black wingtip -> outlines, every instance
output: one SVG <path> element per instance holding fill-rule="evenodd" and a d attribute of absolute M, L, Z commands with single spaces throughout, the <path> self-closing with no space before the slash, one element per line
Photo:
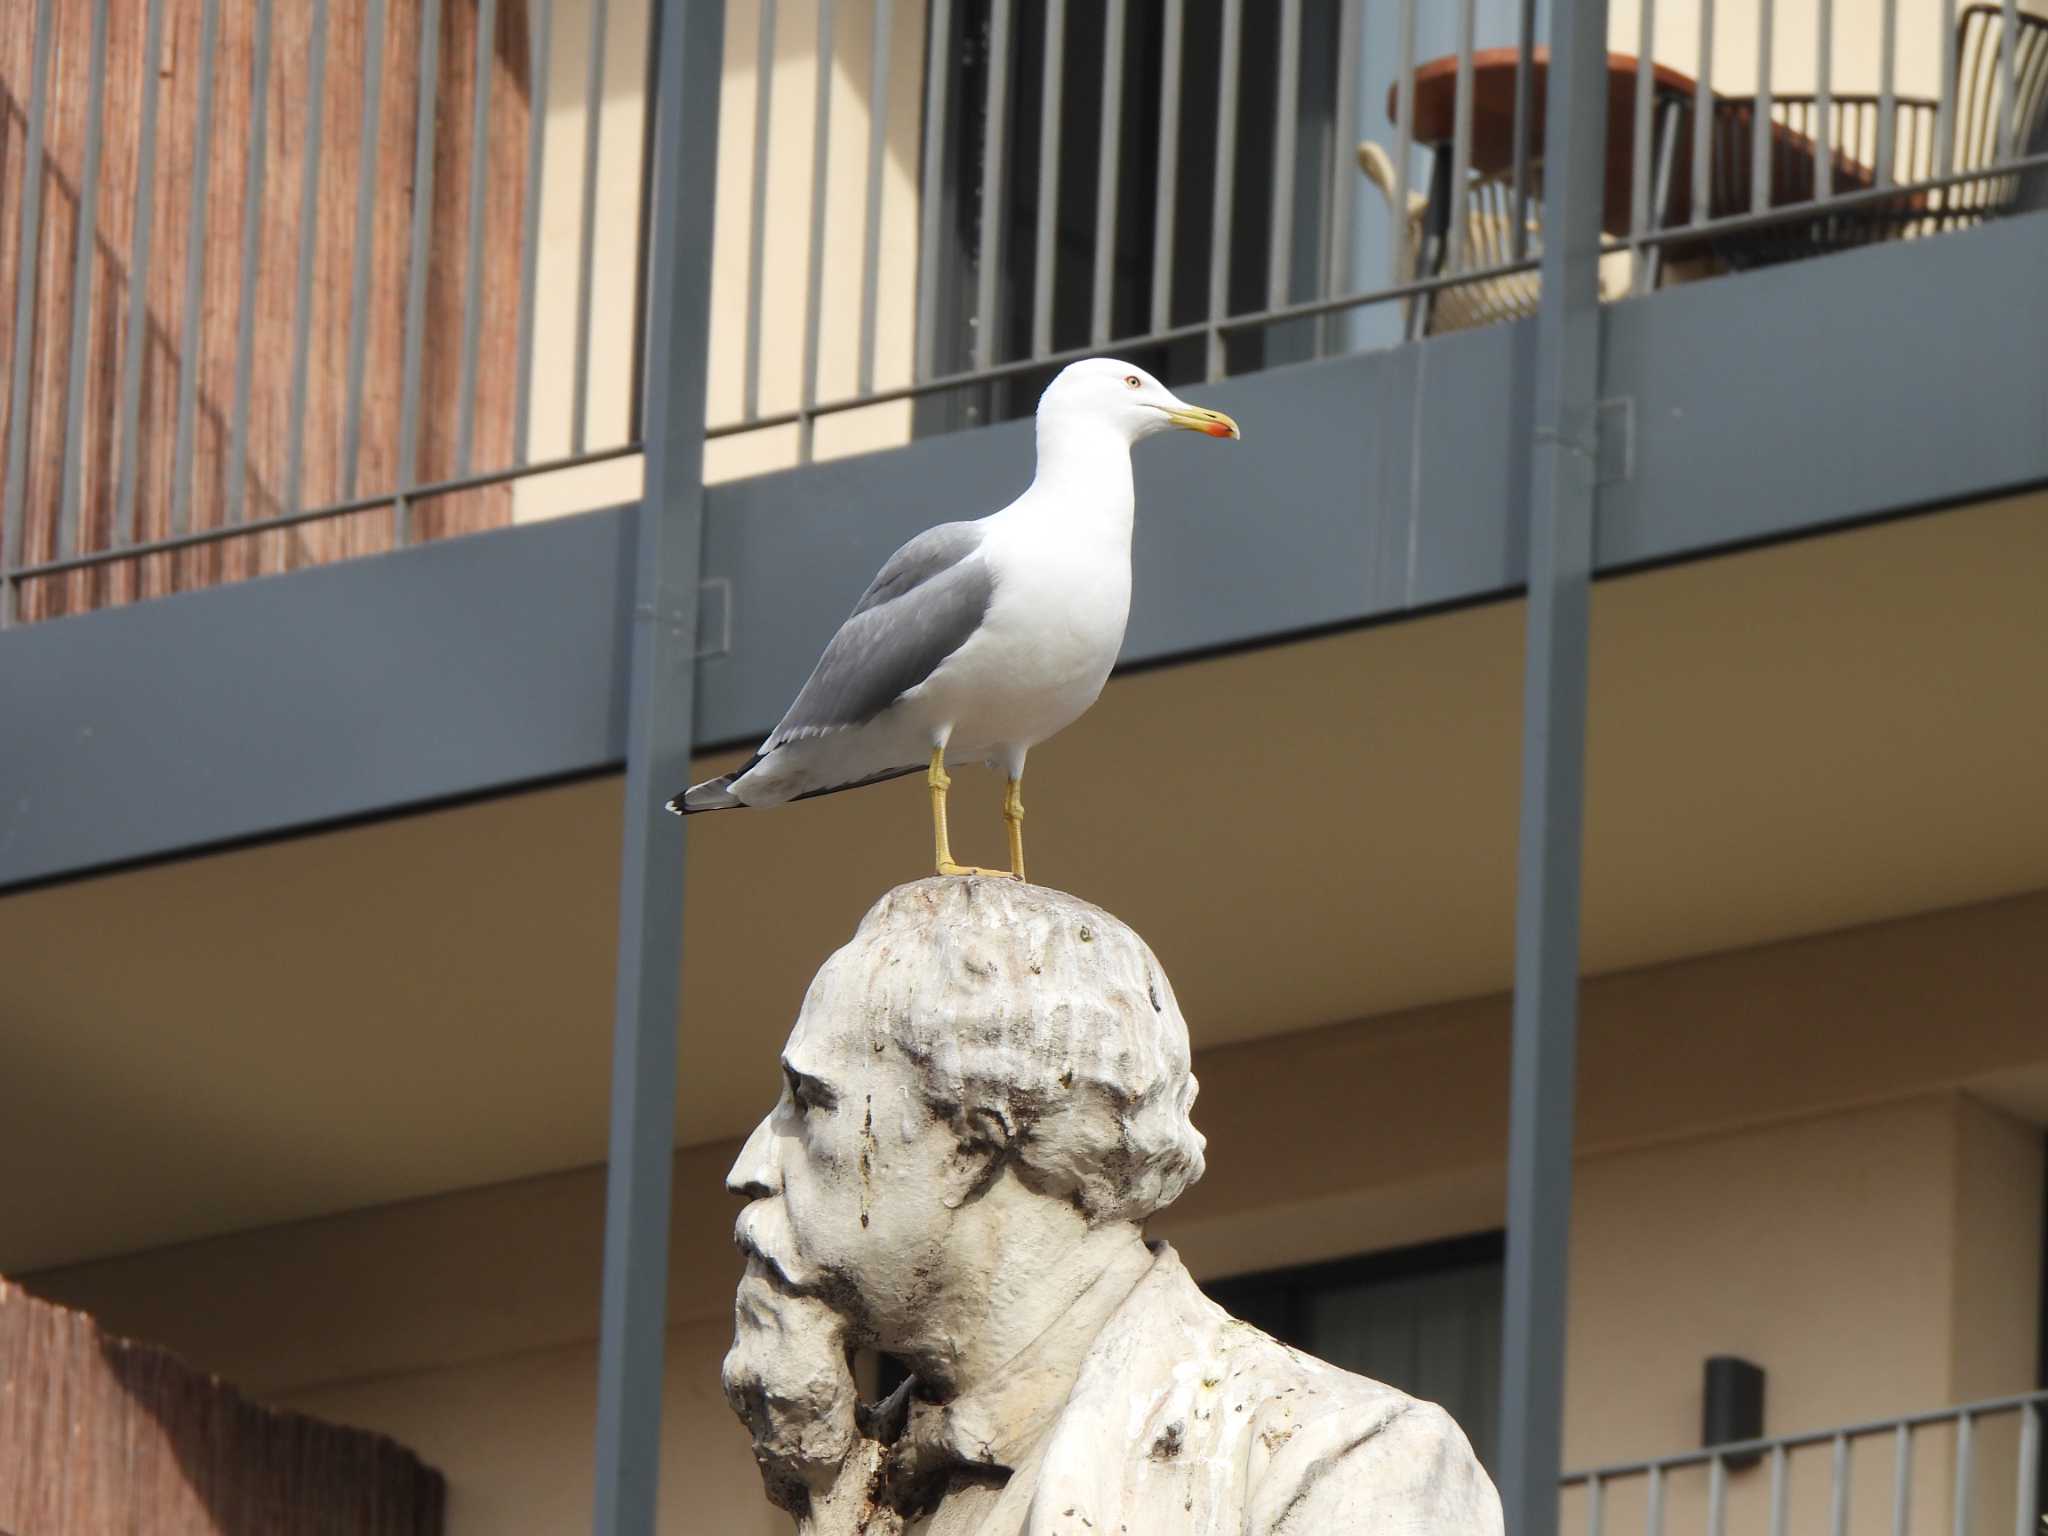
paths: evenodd
<path fill-rule="evenodd" d="M 674 815 L 681 816 L 686 814 L 683 795 L 680 794 L 666 802 L 665 809 Z"/>

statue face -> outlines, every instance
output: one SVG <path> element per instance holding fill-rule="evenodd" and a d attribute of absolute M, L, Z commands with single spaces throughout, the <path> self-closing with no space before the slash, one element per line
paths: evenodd
<path fill-rule="evenodd" d="M 753 1131 L 727 1179 L 728 1190 L 750 1198 L 735 1233 L 742 1247 L 767 1261 L 791 1288 L 825 1298 L 849 1316 L 859 1332 L 886 1349 L 902 1348 L 923 1334 L 951 1272 L 946 1245 L 965 1171 L 953 1133 L 923 1102 L 918 1074 L 892 1049 L 876 1050 L 857 1021 L 822 1003 L 834 990 L 821 985 L 807 1002 L 782 1056 L 784 1084 L 777 1104 Z"/>

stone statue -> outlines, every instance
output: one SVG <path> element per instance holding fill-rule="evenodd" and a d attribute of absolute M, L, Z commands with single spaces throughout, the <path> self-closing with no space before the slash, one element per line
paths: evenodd
<path fill-rule="evenodd" d="M 1066 894 L 1005 880 L 934 878 L 890 892 L 816 976 L 782 1056 L 783 1093 L 742 1149 L 727 1186 L 747 1200 L 735 1237 L 747 1260 L 724 1377 L 728 1398 L 751 1432 L 770 1499 L 796 1516 L 799 1533 L 928 1536 L 1345 1536 L 1499 1536 L 1500 1501 L 1460 1430 L 1443 1410 L 1298 1353 L 1226 1313 L 1200 1293 L 1169 1246 L 1145 1243 L 1141 1225 L 1203 1174 L 1204 1141 L 1189 1119 L 1196 1093 L 1185 1021 L 1148 946 L 1115 918 Z M 865 1344 L 903 1360 L 915 1374 L 883 1404 L 860 1403 L 848 1359 Z"/>

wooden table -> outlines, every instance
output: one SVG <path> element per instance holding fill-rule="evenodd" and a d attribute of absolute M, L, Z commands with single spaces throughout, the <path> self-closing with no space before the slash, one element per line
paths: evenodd
<path fill-rule="evenodd" d="M 1670 163 L 1662 216 L 1645 220 L 1650 229 L 1680 225 L 1692 220 L 1693 115 L 1698 83 L 1675 69 L 1653 64 L 1654 126 L 1650 157 L 1654 189 L 1660 152 L 1669 136 Z M 1513 170 L 1513 122 L 1518 49 L 1506 48 L 1474 52 L 1471 166 L 1475 175 L 1509 177 Z M 1626 236 L 1630 230 L 1638 60 L 1629 54 L 1607 55 L 1607 118 L 1602 228 L 1609 236 Z M 1752 205 L 1752 97 L 1713 98 L 1713 163 L 1708 217 L 1717 218 L 1748 213 Z M 1448 193 L 1448 167 L 1455 124 L 1457 57 L 1447 56 L 1417 66 L 1412 120 L 1416 141 L 1431 146 L 1443 164 L 1432 183 Z M 1788 206 L 1813 197 L 1816 146 L 1803 135 L 1773 123 L 1770 149 L 1772 206 Z M 1547 91 L 1547 49 L 1535 48 L 1531 57 L 1530 147 L 1532 160 L 1541 160 Z M 1837 194 L 1874 186 L 1871 170 L 1836 152 L 1833 182 Z M 1388 96 L 1389 120 L 1397 120 L 1397 87 Z M 1449 216 L 1446 209 L 1432 209 L 1432 216 Z"/>

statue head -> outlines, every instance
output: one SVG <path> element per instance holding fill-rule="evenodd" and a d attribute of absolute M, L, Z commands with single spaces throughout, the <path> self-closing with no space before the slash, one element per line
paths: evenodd
<path fill-rule="evenodd" d="M 750 1137 L 728 1177 L 728 1188 L 750 1200 L 738 1223 L 738 1243 L 788 1290 L 822 1299 L 849 1320 L 851 1337 L 916 1354 L 934 1318 L 990 1306 L 1010 1255 L 1081 1242 L 1104 1227 L 1136 1227 L 1202 1175 L 1204 1142 L 1188 1116 L 1196 1094 L 1186 1027 L 1163 971 L 1145 943 L 1118 919 L 1061 892 L 1002 880 L 951 878 L 922 880 L 886 895 L 815 977 L 784 1051 L 782 1095 Z"/>

